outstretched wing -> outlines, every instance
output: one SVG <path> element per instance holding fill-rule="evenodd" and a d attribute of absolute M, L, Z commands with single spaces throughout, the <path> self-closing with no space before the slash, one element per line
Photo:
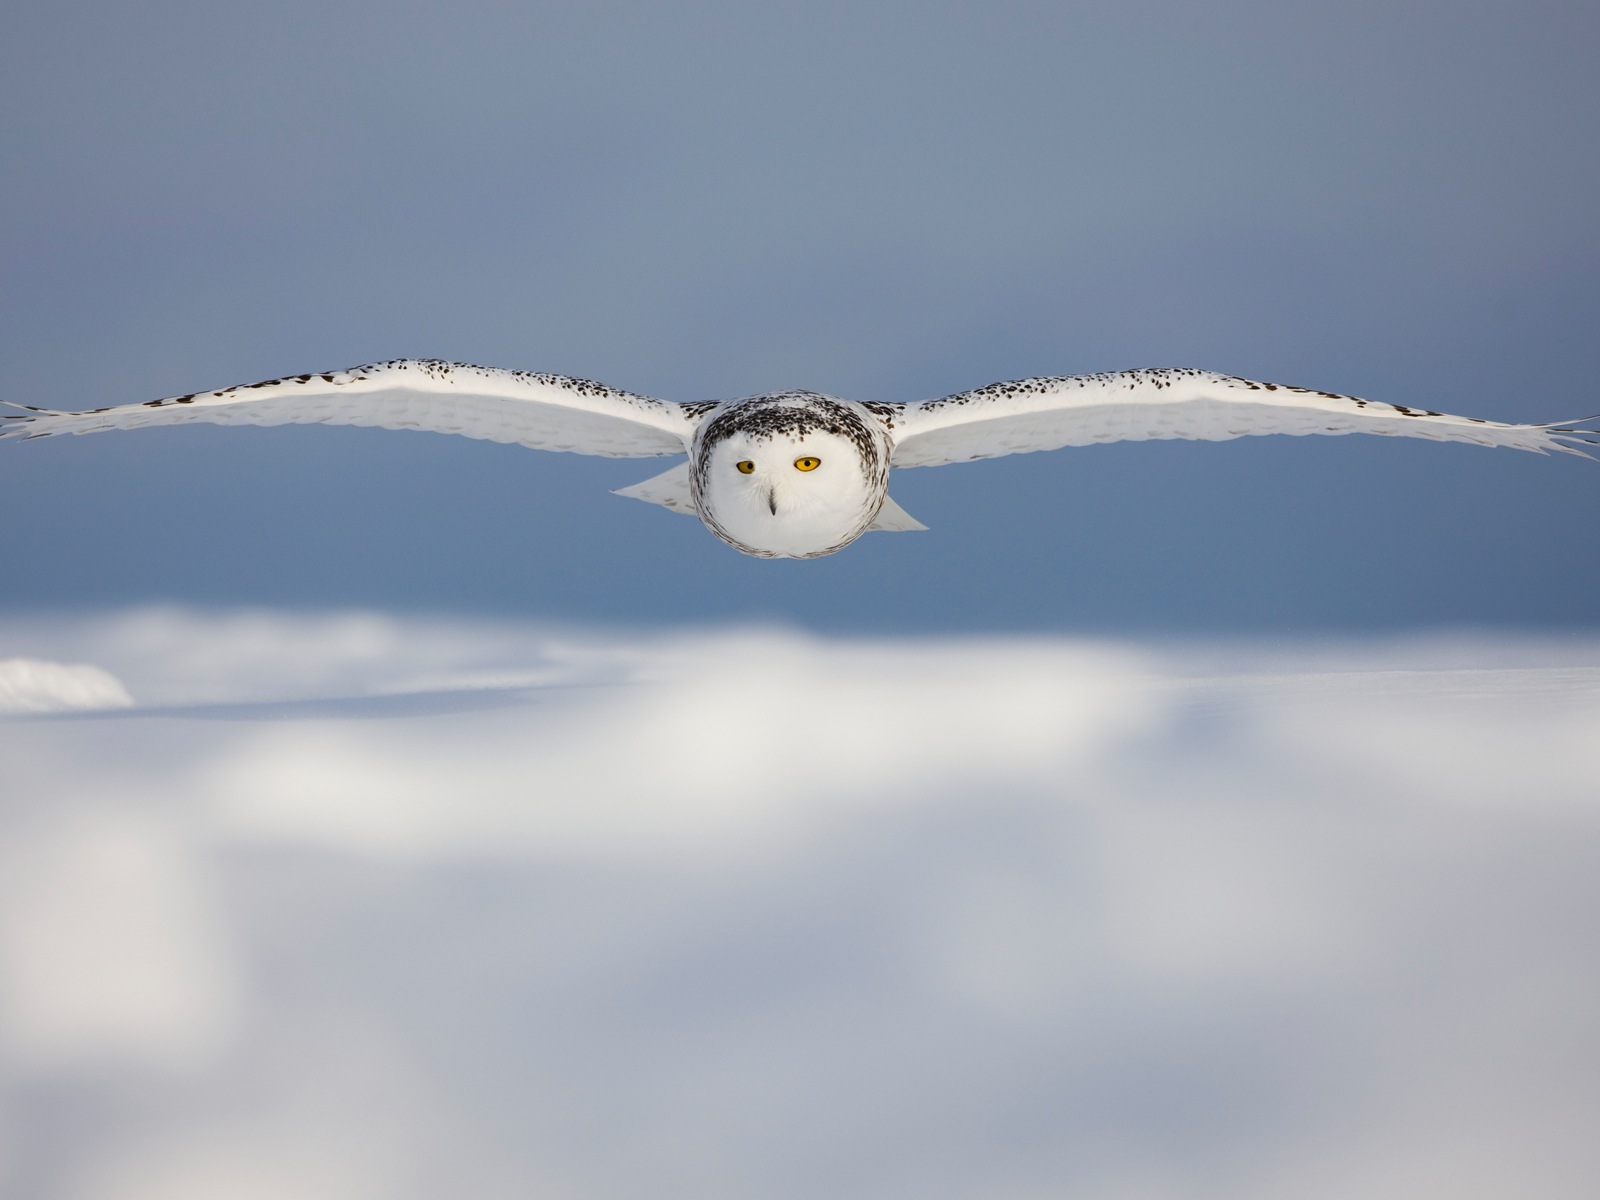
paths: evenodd
<path fill-rule="evenodd" d="M 255 425 L 323 423 L 426 430 L 550 450 L 616 457 L 643 457 L 685 453 L 703 406 L 684 406 L 620 391 L 587 380 L 432 360 L 396 360 L 333 372 L 301 375 L 137 404 L 78 412 L 61 412 L 17 405 L 24 412 L 0 418 L 0 437 L 23 438 L 196 422 Z"/>
<path fill-rule="evenodd" d="M 1151 369 L 1115 373 L 1004 382 L 920 404 L 871 406 L 886 420 L 895 439 L 894 467 L 933 466 L 998 456 L 1117 441 L 1163 439 L 1225 440 L 1260 434 L 1381 434 L 1509 447 L 1543 453 L 1554 450 L 1585 455 L 1579 445 L 1600 443 L 1595 430 L 1572 426 L 1505 424 L 1189 369 Z"/>

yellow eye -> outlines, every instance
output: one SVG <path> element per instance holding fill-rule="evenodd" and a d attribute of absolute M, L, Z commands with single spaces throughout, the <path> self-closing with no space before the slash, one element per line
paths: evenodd
<path fill-rule="evenodd" d="M 820 464 L 820 458 L 810 456 L 806 456 L 795 460 L 794 464 L 795 468 L 803 472 L 808 472 L 817 468 Z"/>
<path fill-rule="evenodd" d="M 742 460 L 736 464 L 738 471 L 747 475 L 753 473 L 755 466 L 752 460 Z"/>

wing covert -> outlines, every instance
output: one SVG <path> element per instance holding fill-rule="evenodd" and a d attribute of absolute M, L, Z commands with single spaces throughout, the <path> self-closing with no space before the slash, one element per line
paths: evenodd
<path fill-rule="evenodd" d="M 1368 433 L 1587 455 L 1579 446 L 1598 443 L 1595 430 L 1570 426 L 1506 424 L 1190 369 L 1151 369 L 1068 377 L 1046 377 L 999 383 L 927 402 L 897 406 L 884 416 L 895 439 L 894 467 L 931 466 L 1013 454 L 1116 441 L 1165 439 L 1226 440 L 1247 436 Z"/>
<path fill-rule="evenodd" d="M 433 360 L 397 360 L 330 372 L 300 375 L 136 404 L 67 413 L 12 404 L 26 413 L 0 418 L 0 438 L 23 438 L 186 423 L 262 425 L 317 423 L 427 430 L 542 449 L 615 457 L 645 457 L 685 453 L 703 406 L 673 404 L 577 378 Z"/>

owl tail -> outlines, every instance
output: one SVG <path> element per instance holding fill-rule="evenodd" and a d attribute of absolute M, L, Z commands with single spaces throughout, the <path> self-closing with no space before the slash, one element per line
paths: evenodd
<path fill-rule="evenodd" d="M 691 515 L 697 515 L 691 496 L 688 462 L 684 462 L 660 474 L 632 486 L 615 490 L 614 494 L 663 506 L 673 511 Z"/>
<path fill-rule="evenodd" d="M 927 526 L 923 525 L 903 509 L 890 497 L 886 496 L 882 507 L 873 524 L 868 527 L 868 531 L 917 531 L 926 530 Z"/>

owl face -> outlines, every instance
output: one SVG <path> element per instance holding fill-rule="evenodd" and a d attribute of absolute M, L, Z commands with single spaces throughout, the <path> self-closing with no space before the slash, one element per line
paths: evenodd
<path fill-rule="evenodd" d="M 707 423 L 697 448 L 691 482 L 701 519 L 721 538 L 745 553 L 763 557 L 807 558 L 829 554 L 850 543 L 870 526 L 882 505 L 887 485 L 887 448 L 877 427 L 861 420 L 847 403 L 816 397 L 779 396 L 739 402 Z"/>

